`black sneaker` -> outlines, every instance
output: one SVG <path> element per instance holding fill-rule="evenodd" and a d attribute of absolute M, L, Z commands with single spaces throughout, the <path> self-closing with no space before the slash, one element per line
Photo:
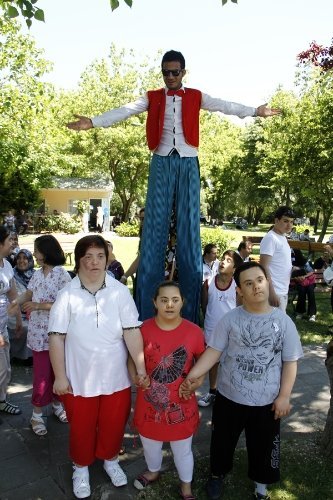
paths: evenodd
<path fill-rule="evenodd" d="M 270 497 L 267 495 L 263 495 L 257 492 L 256 492 L 254 493 L 253 494 L 253 498 L 257 500 L 270 500 Z"/>
<path fill-rule="evenodd" d="M 221 497 L 223 489 L 223 477 L 217 477 L 211 476 L 207 483 L 206 488 L 208 496 L 211 500 L 217 500 Z"/>

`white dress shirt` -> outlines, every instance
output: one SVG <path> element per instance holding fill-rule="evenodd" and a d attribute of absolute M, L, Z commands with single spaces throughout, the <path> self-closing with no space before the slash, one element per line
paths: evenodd
<path fill-rule="evenodd" d="M 167 156 L 174 147 L 178 152 L 181 157 L 194 157 L 198 156 L 198 149 L 186 143 L 183 131 L 182 120 L 182 98 L 176 95 L 171 96 L 166 95 L 166 101 L 163 131 L 160 143 L 153 153 L 163 156 Z M 91 119 L 94 127 L 107 127 L 124 120 L 133 115 L 139 114 L 148 110 L 149 103 L 147 93 L 134 101 L 119 108 L 108 111 Z M 256 108 L 235 103 L 212 97 L 202 92 L 201 109 L 214 112 L 218 111 L 228 115 L 235 115 L 241 118 L 249 116 L 254 116 Z M 186 93 L 186 88 L 181 87 Z M 166 94 L 168 89 L 165 88 Z"/>

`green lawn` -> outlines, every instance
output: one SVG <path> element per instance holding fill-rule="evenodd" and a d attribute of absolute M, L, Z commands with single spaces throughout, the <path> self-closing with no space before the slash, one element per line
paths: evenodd
<path fill-rule="evenodd" d="M 282 440 L 281 451 L 281 481 L 270 487 L 269 492 L 271 500 L 329 500 L 333 498 L 333 464 L 324 458 L 319 450 L 318 435 L 311 434 L 295 439 L 288 439 Z M 250 499 L 253 491 L 253 483 L 247 478 L 247 458 L 245 449 L 238 449 L 235 454 L 234 466 L 233 470 L 226 478 L 223 500 L 243 500 Z M 174 500 L 178 498 L 179 479 L 175 470 L 171 470 L 161 475 L 161 479 L 139 494 L 138 498 L 148 500 L 155 500 L 159 498 L 166 500 Z M 208 498 L 205 492 L 205 486 L 209 471 L 209 457 L 196 459 L 193 486 L 193 492 L 198 500 L 204 500 Z"/>

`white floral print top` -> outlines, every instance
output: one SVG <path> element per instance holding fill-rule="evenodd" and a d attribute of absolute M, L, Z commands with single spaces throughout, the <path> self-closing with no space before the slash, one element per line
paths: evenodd
<path fill-rule="evenodd" d="M 55 302 L 59 290 L 63 288 L 66 284 L 71 281 L 71 278 L 67 271 L 61 266 L 55 266 L 45 278 L 42 268 L 37 270 L 32 277 L 28 285 L 28 290 L 32 290 L 32 301 L 37 303 L 50 302 Z M 48 332 L 49 311 L 43 310 L 36 311 L 32 311 L 29 320 L 27 342 L 28 347 L 35 351 L 44 351 L 49 349 L 47 332 Z"/>

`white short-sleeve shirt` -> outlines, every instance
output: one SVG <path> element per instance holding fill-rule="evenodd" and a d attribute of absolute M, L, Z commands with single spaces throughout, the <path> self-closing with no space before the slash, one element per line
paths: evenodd
<path fill-rule="evenodd" d="M 73 389 L 74 396 L 90 397 L 111 394 L 131 386 L 127 368 L 127 361 L 128 353 L 123 337 L 123 328 L 138 327 L 142 324 L 138 319 L 138 312 L 128 288 L 106 274 L 105 279 L 106 286 L 98 291 L 95 296 L 81 287 L 80 279 L 76 277 L 59 292 L 57 299 L 51 310 L 48 331 L 66 333 L 65 346 L 65 360 L 66 374 Z"/>
<path fill-rule="evenodd" d="M 291 259 L 291 249 L 285 236 L 279 234 L 272 230 L 271 230 L 263 238 L 260 245 L 260 255 L 264 254 L 272 257 L 269 265 L 269 269 L 275 293 L 279 296 L 286 295 L 288 294 L 292 266 Z"/>

